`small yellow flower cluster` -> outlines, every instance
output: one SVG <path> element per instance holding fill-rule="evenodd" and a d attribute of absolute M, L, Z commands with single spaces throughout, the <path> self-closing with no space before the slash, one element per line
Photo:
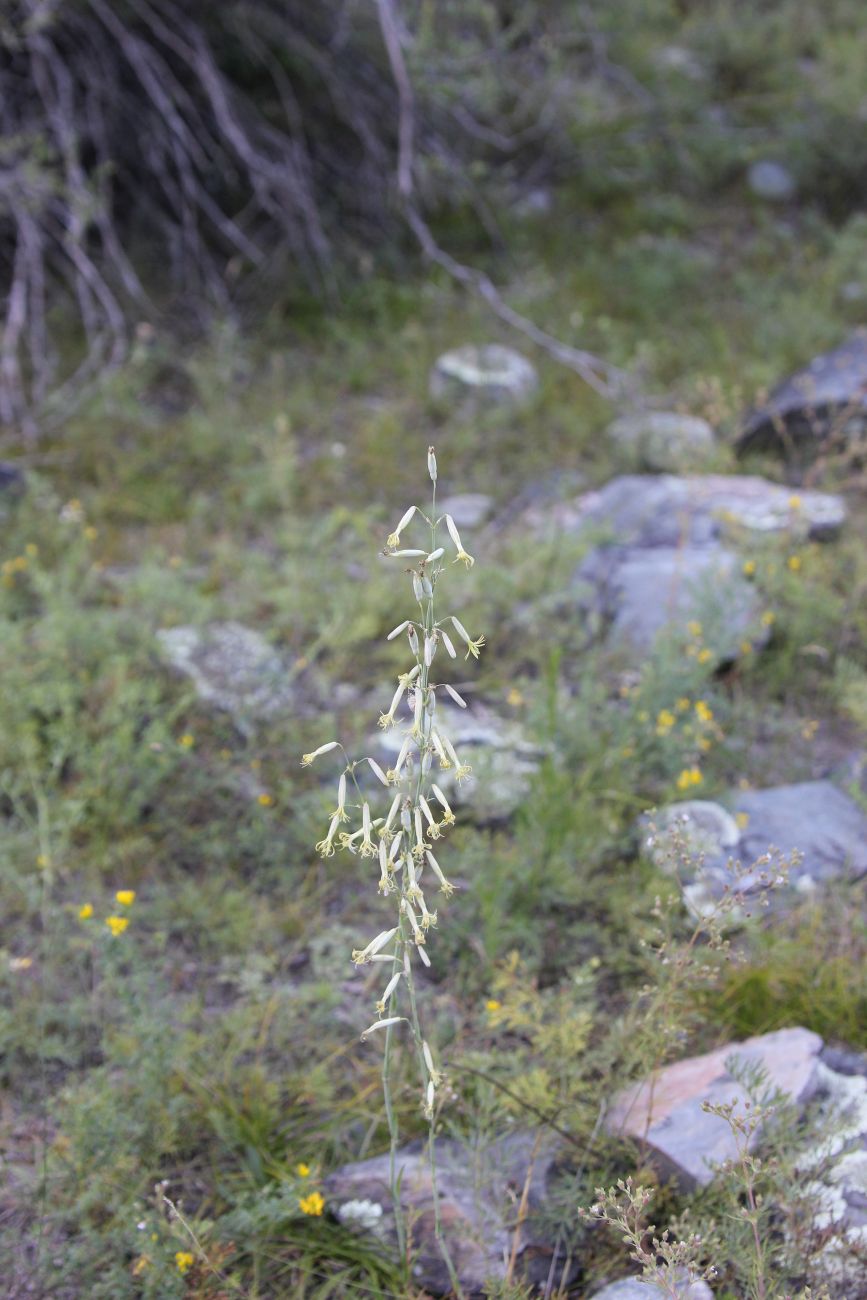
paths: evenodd
<path fill-rule="evenodd" d="M 105 923 L 113 937 L 117 937 L 125 932 L 129 924 L 129 917 L 121 914 L 115 914 L 105 917 Z M 116 892 L 115 899 L 120 907 L 127 908 L 132 906 L 136 898 L 136 891 L 129 889 L 121 889 Z M 82 921 L 89 921 L 94 915 L 93 903 L 87 902 L 79 906 L 77 916 Z"/>
<path fill-rule="evenodd" d="M 194 1255 L 188 1251 L 177 1251 L 175 1254 L 175 1262 L 178 1272 L 183 1275 L 187 1273 L 194 1263 Z"/>
<path fill-rule="evenodd" d="M 703 644 L 703 625 L 697 620 L 690 620 L 687 624 L 687 631 L 692 639 L 687 645 L 685 651 L 687 657 L 696 659 L 699 664 L 704 665 L 713 661 L 714 657 L 713 651 L 707 646 Z"/>
<path fill-rule="evenodd" d="M 325 1202 L 320 1192 L 314 1191 L 308 1195 L 299 1199 L 299 1207 L 304 1215 L 315 1216 L 321 1216 L 324 1210 Z"/>
<path fill-rule="evenodd" d="M 814 739 L 819 727 L 819 723 L 816 719 L 805 722 L 801 729 L 801 735 L 804 740 L 811 741 Z"/>
<path fill-rule="evenodd" d="M 24 555 L 19 555 L 10 560 L 4 561 L 0 567 L 0 575 L 2 575 L 2 585 L 8 588 L 14 587 L 16 574 L 28 570 L 28 558 Z"/>
<path fill-rule="evenodd" d="M 679 775 L 676 783 L 679 791 L 684 792 L 702 783 L 704 778 L 699 768 L 695 766 L 683 769 Z"/>

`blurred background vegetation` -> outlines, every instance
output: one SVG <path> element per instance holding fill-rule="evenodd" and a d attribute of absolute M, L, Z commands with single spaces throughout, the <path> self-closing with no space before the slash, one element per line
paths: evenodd
<path fill-rule="evenodd" d="M 825 467 L 825 485 L 852 491 L 851 525 L 834 548 L 802 547 L 798 572 L 787 568 L 788 538 L 744 551 L 774 622 L 769 650 L 724 676 L 662 648 L 629 683 L 587 639 L 568 584 L 587 544 L 574 538 L 529 544 L 508 507 L 540 490 L 596 485 L 636 464 L 602 435 L 616 408 L 576 374 L 510 331 L 479 294 L 424 258 L 397 180 L 401 113 L 382 15 L 394 19 L 414 93 L 413 207 L 439 248 L 496 284 L 503 300 L 570 347 L 587 349 L 669 406 L 706 417 L 721 435 L 715 468 L 733 469 L 731 442 L 746 408 L 778 379 L 862 324 L 867 296 L 867 27 L 859 0 L 600 0 L 359 3 L 11 0 L 0 17 L 0 265 L 6 304 L 0 351 L 1 446 L 13 485 L 3 496 L 0 596 L 0 1152 L 0 1256 L 10 1295 L 56 1297 L 409 1295 L 393 1260 L 324 1216 L 299 1214 L 298 1195 L 336 1166 L 385 1146 L 377 1057 L 357 1041 L 374 996 L 347 958 L 382 915 L 356 860 L 313 855 L 333 793 L 298 766 L 300 753 L 334 734 L 360 741 L 388 698 L 398 658 L 382 637 L 403 615 L 376 552 L 423 477 L 425 448 L 436 443 L 445 491 L 487 493 L 494 523 L 479 536 L 461 604 L 490 642 L 475 696 L 522 729 L 543 759 L 511 819 L 460 820 L 450 851 L 463 890 L 450 906 L 424 996 L 454 1092 L 443 1130 L 481 1142 L 544 1111 L 587 1146 L 557 1217 L 582 1262 L 574 1296 L 609 1274 L 618 1247 L 577 1224 L 574 1207 L 632 1165 L 621 1147 L 595 1140 L 600 1097 L 654 1063 L 653 1032 L 685 1049 L 797 1022 L 854 1047 L 867 1048 L 864 888 L 853 885 L 738 939 L 744 962 L 675 991 L 676 1031 L 651 1018 L 637 1035 L 639 989 L 671 989 L 652 960 L 654 898 L 671 887 L 637 849 L 635 816 L 674 797 L 692 744 L 657 734 L 653 721 L 679 697 L 705 701 L 720 729 L 701 765 L 707 798 L 745 782 L 807 779 L 862 748 L 867 715 L 867 559 L 862 489 L 850 465 Z M 157 632 L 230 620 L 259 631 L 290 665 L 304 698 L 295 712 L 259 722 L 212 710 L 164 664 Z M 539 367 L 540 389 L 527 408 L 471 415 L 429 399 L 428 369 L 447 347 L 494 341 L 522 347 Z M 791 185 L 774 198 L 749 181 L 751 166 L 778 163 Z M 402 1131 L 422 1133 L 409 1063 L 403 1062 Z M 104 926 L 125 889 L 137 891 L 121 935 Z M 675 907 L 675 941 L 691 927 Z"/>

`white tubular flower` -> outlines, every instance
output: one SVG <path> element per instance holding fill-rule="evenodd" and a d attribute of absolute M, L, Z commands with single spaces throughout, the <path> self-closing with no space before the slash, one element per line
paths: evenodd
<path fill-rule="evenodd" d="M 445 878 L 439 865 L 433 854 L 427 849 L 426 856 L 427 861 L 438 880 L 440 884 L 440 889 L 445 897 L 450 897 L 454 892 L 454 886 Z"/>
<path fill-rule="evenodd" d="M 372 841 L 371 836 L 372 829 L 369 804 L 365 802 L 362 809 L 363 826 L 362 827 L 363 836 L 359 851 L 361 857 L 371 857 L 376 856 L 377 850 Z"/>
<path fill-rule="evenodd" d="M 422 929 L 426 932 L 429 928 L 436 927 L 437 921 L 437 913 L 428 911 L 423 894 L 419 890 L 418 903 L 422 916 L 421 923 Z"/>
<path fill-rule="evenodd" d="M 408 735 L 404 740 L 395 763 L 394 769 L 391 769 L 388 775 L 392 781 L 396 780 L 409 754 L 411 746 L 411 739 Z"/>
<path fill-rule="evenodd" d="M 389 872 L 389 864 L 387 847 L 385 840 L 380 839 L 379 846 L 380 878 L 378 886 L 378 891 L 384 895 L 386 895 L 391 892 L 393 885 Z"/>
<path fill-rule="evenodd" d="M 383 832 L 390 831 L 395 816 L 399 808 L 401 800 L 401 795 L 397 794 L 394 798 L 383 827 Z"/>
<path fill-rule="evenodd" d="M 394 724 L 396 711 L 400 703 L 402 697 L 407 688 L 405 683 L 399 680 L 398 686 L 395 691 L 388 712 L 380 715 L 378 725 L 385 730 Z"/>
<path fill-rule="evenodd" d="M 442 1080 L 442 1073 L 435 1067 L 431 1050 L 426 1040 L 423 1040 L 422 1045 L 423 1057 L 431 1079 L 435 1087 L 439 1086 Z"/>
<path fill-rule="evenodd" d="M 377 762 L 372 758 L 368 756 L 367 761 L 370 768 L 379 781 L 387 788 L 390 784 L 385 773 Z"/>
<path fill-rule="evenodd" d="M 443 742 L 437 730 L 432 728 L 431 735 L 431 741 L 436 751 L 440 761 L 440 767 L 443 769 L 449 769 L 452 765 L 444 747 Z"/>
<path fill-rule="evenodd" d="M 437 465 L 434 447 L 429 445 L 428 450 L 428 456 L 427 461 L 429 474 L 432 482 L 436 483 L 437 479 Z"/>
<path fill-rule="evenodd" d="M 456 652 L 453 644 L 450 638 L 444 630 L 440 629 L 440 635 L 448 653 L 451 658 L 456 658 Z"/>
<path fill-rule="evenodd" d="M 361 1035 L 361 1041 L 366 1041 L 367 1037 L 375 1031 L 403 1022 L 406 1018 L 401 1016 L 397 1016 L 378 1020 L 366 1029 Z"/>
<path fill-rule="evenodd" d="M 410 506 L 402 517 L 394 531 L 388 536 L 386 545 L 389 549 L 393 549 L 399 546 L 401 533 L 414 516 L 416 510 L 416 506 Z"/>
<path fill-rule="evenodd" d="M 424 947 L 418 947 L 416 950 L 422 962 L 426 967 L 430 968 L 431 962 L 429 957 Z"/>
<path fill-rule="evenodd" d="M 444 553 L 444 547 L 439 547 L 426 556 L 425 563 L 431 563 L 442 556 Z"/>
<path fill-rule="evenodd" d="M 333 841 L 340 819 L 339 814 L 335 813 L 332 818 L 326 837 L 315 845 L 316 850 L 324 857 L 329 857 L 333 855 L 335 851 Z"/>
<path fill-rule="evenodd" d="M 346 774 L 344 771 L 340 776 L 338 784 L 337 807 L 333 815 L 341 822 L 348 822 L 348 815 L 345 810 L 346 786 Z"/>
<path fill-rule="evenodd" d="M 412 858 L 409 854 L 404 860 L 407 884 L 405 884 L 406 896 L 409 900 L 417 902 L 423 898 L 422 893 L 418 883 Z"/>
<path fill-rule="evenodd" d="M 414 823 L 416 838 L 416 842 L 412 850 L 412 854 L 420 858 L 423 857 L 426 849 L 422 826 L 422 817 L 420 808 L 417 807 L 414 812 Z"/>
<path fill-rule="evenodd" d="M 372 963 L 393 963 L 398 960 L 397 954 L 388 954 L 378 953 L 370 957 L 369 961 Z"/>
<path fill-rule="evenodd" d="M 427 1086 L 424 1110 L 425 1117 L 430 1120 L 433 1116 L 435 1101 L 435 1087 L 432 1079 Z"/>
<path fill-rule="evenodd" d="M 422 730 L 421 726 L 424 701 L 424 694 L 420 686 L 415 688 L 414 697 L 414 710 L 413 723 L 410 734 L 415 740 L 420 740 L 422 735 Z"/>
<path fill-rule="evenodd" d="M 434 636 L 425 636 L 424 645 L 424 662 L 426 666 L 430 667 L 435 655 L 437 642 L 435 633 Z"/>
<path fill-rule="evenodd" d="M 455 817 L 446 797 L 438 786 L 432 782 L 431 789 L 432 793 L 444 810 L 443 822 L 447 825 L 451 825 L 455 823 Z"/>
<path fill-rule="evenodd" d="M 333 741 L 325 744 L 319 747 L 310 753 L 306 753 L 302 756 L 301 765 L 306 767 L 311 765 L 316 758 L 338 747 L 339 742 Z"/>
<path fill-rule="evenodd" d="M 405 674 L 401 674 L 398 679 L 399 682 L 405 689 L 409 687 L 419 674 L 421 670 L 419 665 L 417 664 L 411 671 Z"/>
<path fill-rule="evenodd" d="M 459 784 L 471 774 L 472 770 L 470 765 L 466 764 L 462 764 L 452 743 L 447 736 L 443 736 L 443 743 L 451 759 L 455 766 L 455 779 Z"/>
<path fill-rule="evenodd" d="M 410 620 L 406 620 L 395 628 L 388 634 L 386 639 L 390 641 L 394 639 L 409 626 Z"/>
<path fill-rule="evenodd" d="M 390 846 L 388 853 L 389 862 L 393 864 L 398 855 L 403 837 L 404 833 L 401 829 L 395 837 Z"/>
<path fill-rule="evenodd" d="M 446 513 L 445 518 L 446 525 L 457 552 L 454 563 L 463 560 L 467 568 L 471 568 L 474 563 L 474 558 L 465 551 L 457 528 L 451 516 Z"/>
<path fill-rule="evenodd" d="M 354 854 L 356 851 L 356 841 L 363 835 L 363 828 L 360 828 L 353 833 L 341 832 L 339 837 L 341 846 Z"/>
<path fill-rule="evenodd" d="M 445 688 L 450 697 L 462 708 L 467 708 L 467 703 L 463 698 L 452 686 L 445 682 Z"/>
<path fill-rule="evenodd" d="M 368 963 L 397 933 L 397 926 L 386 931 L 381 932 L 362 950 L 353 950 L 352 955 L 352 962 L 357 965 Z"/>
<path fill-rule="evenodd" d="M 451 616 L 451 620 L 454 627 L 458 634 L 467 646 L 467 658 L 471 655 L 475 658 L 479 658 L 480 650 L 485 644 L 485 639 L 484 635 L 474 640 L 470 637 L 468 632 L 455 616 Z"/>
<path fill-rule="evenodd" d="M 424 597 L 424 591 L 421 579 L 419 575 L 413 572 L 412 577 L 413 592 L 417 602 L 421 603 Z"/>
<path fill-rule="evenodd" d="M 418 655 L 419 645 L 418 636 L 414 625 L 410 624 L 407 634 L 410 648 L 413 654 L 416 656 Z"/>
<path fill-rule="evenodd" d="M 401 549 L 403 550 L 389 551 L 388 558 L 423 558 L 426 553 L 420 549 Z"/>
<path fill-rule="evenodd" d="M 408 919 L 413 932 L 414 940 L 417 946 L 423 946 L 426 942 L 425 937 L 414 911 L 408 900 L 405 898 L 401 900 L 401 908 Z"/>
<path fill-rule="evenodd" d="M 434 817 L 429 804 L 422 795 L 419 800 L 420 808 L 428 823 L 427 835 L 433 840 L 439 838 L 441 833 L 440 828 Z"/>
<path fill-rule="evenodd" d="M 375 1005 L 375 1009 L 378 1015 L 383 1015 L 390 998 L 402 977 L 403 972 L 398 970 L 391 978 L 383 991 L 382 995 Z"/>

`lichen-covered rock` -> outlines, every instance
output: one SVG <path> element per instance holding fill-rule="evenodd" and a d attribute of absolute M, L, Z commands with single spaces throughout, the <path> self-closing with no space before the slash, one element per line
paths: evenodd
<path fill-rule="evenodd" d="M 767 535 L 782 533 L 820 541 L 834 536 L 845 522 L 846 508 L 841 496 L 808 490 L 794 494 L 791 489 L 754 475 L 619 475 L 600 488 L 565 501 L 528 508 L 522 521 L 537 532 L 565 531 L 641 548 L 690 545 L 702 546 L 740 533 Z"/>
<path fill-rule="evenodd" d="M 517 1250 L 520 1273 L 532 1280 L 545 1280 L 556 1245 L 541 1224 L 539 1214 L 559 1147 L 547 1134 L 515 1133 L 477 1150 L 455 1140 L 441 1139 L 436 1146 L 440 1215 L 446 1241 L 462 1286 L 468 1294 L 482 1294 L 486 1282 L 503 1280 L 515 1242 L 515 1209 L 529 1177 L 528 1214 L 519 1231 Z M 397 1245 L 390 1185 L 390 1163 L 388 1154 L 341 1167 L 325 1179 L 324 1188 L 329 1209 L 345 1224 L 372 1233 L 393 1250 Z M 447 1269 L 435 1238 L 432 1185 L 426 1149 L 418 1142 L 399 1150 L 396 1160 L 402 1209 L 411 1221 L 416 1283 L 438 1295 L 451 1291 Z"/>
<path fill-rule="evenodd" d="M 180 626 L 158 631 L 157 636 L 167 661 L 177 671 L 190 678 L 200 699 L 206 704 L 229 713 L 240 722 L 266 720 L 280 713 L 305 707 L 299 674 L 293 673 L 291 666 L 259 633 L 236 622 L 223 622 L 200 627 Z"/>
<path fill-rule="evenodd" d="M 682 471 L 697 468 L 706 463 L 716 450 L 713 430 L 709 423 L 701 418 L 673 412 L 645 411 L 620 417 L 607 428 L 607 436 L 617 445 L 633 452 L 648 470 Z"/>
<path fill-rule="evenodd" d="M 719 1164 L 736 1156 L 737 1146 L 729 1124 L 719 1116 L 705 1112 L 704 1105 L 734 1103 L 740 1112 L 749 1099 L 746 1089 L 730 1072 L 738 1062 L 741 1067 L 762 1067 L 766 1088 L 778 1089 L 795 1103 L 806 1101 L 816 1089 L 819 1052 L 823 1043 L 819 1036 L 803 1028 L 791 1028 L 729 1044 L 711 1052 L 669 1065 L 650 1078 L 617 1094 L 604 1119 L 609 1132 L 642 1141 L 664 1177 L 673 1179 L 685 1191 L 710 1184 Z"/>
<path fill-rule="evenodd" d="M 464 346 L 445 353 L 436 361 L 430 373 L 429 390 L 432 398 L 438 402 L 476 409 L 488 406 L 519 406 L 528 401 L 538 387 L 538 377 L 534 366 L 522 355 L 513 349 L 499 344 Z"/>
<path fill-rule="evenodd" d="M 773 390 L 767 400 L 749 414 L 736 442 L 737 452 L 776 451 L 797 462 L 809 459 L 821 450 L 829 434 L 833 432 L 842 439 L 848 437 L 863 438 L 867 429 L 867 329 L 859 328 L 839 347 L 815 358 L 807 366 L 788 377 Z"/>

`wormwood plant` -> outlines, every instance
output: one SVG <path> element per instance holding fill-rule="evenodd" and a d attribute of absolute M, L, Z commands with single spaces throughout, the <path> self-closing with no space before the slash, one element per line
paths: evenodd
<path fill-rule="evenodd" d="M 315 846 L 324 858 L 335 853 L 335 843 L 359 857 L 379 860 L 379 892 L 393 903 L 396 921 L 351 955 L 355 964 L 381 963 L 388 978 L 376 1004 L 377 1019 L 362 1033 L 362 1040 L 379 1031 L 384 1031 L 383 1081 L 384 1103 L 390 1138 L 390 1180 L 399 1250 L 404 1258 L 407 1246 L 396 1165 L 398 1130 L 392 1095 L 391 1067 L 393 1034 L 407 1024 L 417 1059 L 422 1106 L 429 1125 L 428 1144 L 436 1236 L 457 1295 L 462 1291 L 442 1232 L 439 1212 L 435 1151 L 437 1100 L 442 1078 L 421 1025 L 414 971 L 416 962 L 431 966 L 426 948 L 428 932 L 437 925 L 437 912 L 429 909 L 425 892 L 430 882 L 447 898 L 454 892 L 430 846 L 455 820 L 448 798 L 433 778 L 434 766 L 451 772 L 459 785 L 472 768 L 461 760 L 436 711 L 443 692 L 462 709 L 467 703 L 450 684 L 433 680 L 432 667 L 441 645 L 452 660 L 458 655 L 448 630 L 449 626 L 466 648 L 465 658 L 478 658 L 485 641 L 484 635 L 473 639 L 454 613 L 437 618 L 436 589 L 447 571 L 446 548 L 438 543 L 438 530 L 444 524 L 456 553 L 452 562 L 472 567 L 474 559 L 464 548 L 454 520 L 447 514 L 436 517 L 437 464 L 434 449 L 429 447 L 427 464 L 432 486 L 430 516 L 415 505 L 408 508 L 386 541 L 385 556 L 410 563 L 407 571 L 418 613 L 404 620 L 388 634 L 388 641 L 405 636 L 414 664 L 399 677 L 389 708 L 378 719 L 383 730 L 405 723 L 403 740 L 393 767 L 385 772 L 373 757 L 351 761 L 339 741 L 330 741 L 302 758 L 305 767 L 324 754 L 339 750 L 346 762 L 338 780 L 337 805 L 324 838 Z M 394 796 L 385 816 L 375 816 L 361 782 L 365 769 Z M 412 522 L 422 520 L 429 530 L 428 548 L 402 548 L 401 535 Z"/>

